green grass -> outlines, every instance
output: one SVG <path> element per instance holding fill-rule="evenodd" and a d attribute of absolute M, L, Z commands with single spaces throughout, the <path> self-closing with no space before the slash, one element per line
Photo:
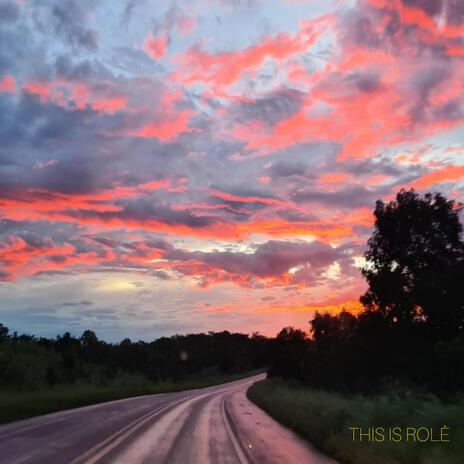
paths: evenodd
<path fill-rule="evenodd" d="M 141 378 L 135 377 L 128 377 L 107 386 L 92 385 L 88 384 L 77 385 L 57 386 L 53 388 L 28 391 L 0 391 L 0 423 L 3 423 L 82 406 L 141 395 L 180 391 L 216 385 L 235 380 L 259 373 L 264 370 L 255 370 L 240 373 L 225 375 L 215 374 L 203 375 L 177 382 L 171 382 L 151 383 Z"/>
<path fill-rule="evenodd" d="M 277 379 L 256 382 L 248 391 L 248 397 L 277 420 L 291 428 L 318 448 L 341 462 L 349 464 L 462 464 L 464 460 L 464 394 L 458 395 L 445 401 L 433 395 L 402 390 L 391 391 L 374 395 L 345 395 L 337 393 L 311 389 L 294 383 L 290 383 Z M 349 427 L 397 427 L 401 428 L 427 426 L 438 430 L 444 425 L 450 426 L 450 443 L 414 443 L 403 441 L 396 443 L 386 441 L 382 443 L 354 442 Z"/>

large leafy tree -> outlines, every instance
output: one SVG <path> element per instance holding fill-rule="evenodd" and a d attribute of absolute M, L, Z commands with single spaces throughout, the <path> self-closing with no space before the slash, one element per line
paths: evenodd
<path fill-rule="evenodd" d="M 459 220 L 460 205 L 438 193 L 421 196 L 414 190 L 401 190 L 397 195 L 395 200 L 388 203 L 377 201 L 375 211 L 375 229 L 368 243 L 368 248 L 365 254 L 366 262 L 363 272 L 368 284 L 368 290 L 360 299 L 368 311 L 380 311 L 391 325 L 406 325 L 421 322 L 440 338 L 455 335 L 463 329 L 464 313 L 464 244 L 462 240 L 463 227 Z"/>

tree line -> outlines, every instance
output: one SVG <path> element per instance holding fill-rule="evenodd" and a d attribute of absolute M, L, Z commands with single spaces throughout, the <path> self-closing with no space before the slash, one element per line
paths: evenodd
<path fill-rule="evenodd" d="M 269 346 L 269 339 L 256 333 L 250 336 L 245 334 L 225 331 L 163 337 L 151 342 L 138 341 L 134 342 L 127 338 L 118 343 L 109 343 L 99 339 L 93 331 L 87 329 L 79 338 L 67 332 L 55 338 L 40 338 L 29 335 L 10 334 L 8 328 L 0 323 L 0 389 L 32 389 L 67 384 L 87 383 L 97 385 L 111 385 L 124 379 L 133 381 L 138 379 L 148 382 L 176 382 L 196 376 L 238 373 L 263 367 L 267 362 Z"/>
<path fill-rule="evenodd" d="M 375 226 L 365 253 L 365 265 L 362 271 L 369 288 L 360 299 L 364 308 L 358 315 L 343 310 L 340 314 L 317 313 L 309 323 L 310 337 L 302 330 L 287 326 L 273 339 L 256 334 L 250 335 L 225 331 L 164 337 L 151 342 L 124 340 L 115 344 L 99 340 L 93 331 L 87 330 L 79 337 L 67 333 L 52 339 L 9 333 L 8 328 L 0 324 L 0 388 L 33 388 L 75 383 L 110 384 L 124 377 L 137 377 L 149 382 L 178 381 L 203 373 L 233 373 L 268 366 L 268 375 L 294 379 L 316 387 L 343 390 L 369 390 L 385 383 L 420 385 L 436 391 L 454 391 L 464 389 L 464 265 L 463 227 L 459 219 L 461 205 L 439 194 L 421 196 L 413 190 L 401 190 L 395 200 L 388 203 L 378 201 L 374 210 Z"/>
<path fill-rule="evenodd" d="M 420 195 L 414 190 L 401 190 L 395 200 L 387 203 L 378 200 L 374 211 L 375 227 L 365 253 L 365 265 L 362 271 L 369 288 L 360 299 L 364 309 L 357 315 L 343 310 L 339 315 L 317 313 L 310 322 L 310 338 L 304 331 L 289 327 L 283 329 L 272 344 L 269 369 L 269 375 L 296 379 L 312 386 L 329 389 L 357 391 L 374 389 L 386 383 L 419 386 L 429 390 L 447 392 L 464 389 L 464 243 L 462 239 L 463 227 L 459 219 L 462 206 L 439 193 Z"/>

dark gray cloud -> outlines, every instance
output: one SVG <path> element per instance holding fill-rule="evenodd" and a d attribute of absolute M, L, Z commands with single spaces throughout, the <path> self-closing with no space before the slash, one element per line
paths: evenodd
<path fill-rule="evenodd" d="M 296 191 L 292 196 L 295 202 L 300 203 L 317 203 L 329 206 L 333 208 L 341 207 L 346 208 L 368 207 L 373 205 L 377 199 L 382 198 L 390 191 L 390 187 L 380 187 L 374 190 L 369 189 L 362 186 L 354 185 L 350 185 L 335 191 L 321 191 L 309 189 Z"/>
<path fill-rule="evenodd" d="M 35 145 L 45 145 L 52 139 L 61 138 L 64 142 L 72 136 L 81 134 L 86 131 L 94 132 L 92 124 L 97 121 L 97 114 L 90 109 L 76 110 L 59 106 L 49 103 L 42 103 L 39 98 L 26 92 L 21 95 L 18 101 L 8 96 L 0 98 L 0 136 L 3 143 L 17 146 L 29 141 Z"/>
<path fill-rule="evenodd" d="M 381 175 L 390 176 L 396 181 L 403 182 L 407 179 L 416 177 L 422 172 L 420 167 L 416 165 L 401 166 L 395 163 L 391 158 L 384 156 L 380 156 L 374 159 L 369 158 L 361 160 L 348 161 L 341 166 L 340 165 L 341 170 L 357 176 Z"/>
<path fill-rule="evenodd" d="M 381 77 L 380 73 L 370 72 L 355 72 L 348 75 L 344 78 L 347 83 L 356 87 L 359 91 L 367 93 L 378 91 L 382 87 L 381 81 Z"/>
<path fill-rule="evenodd" d="M 0 45 L 0 72 L 2 75 L 6 73 L 17 73 L 22 71 L 25 66 L 34 62 L 34 57 L 30 55 L 32 50 L 36 55 L 40 55 L 35 48 L 34 37 L 30 29 L 25 26 L 19 21 L 12 23 L 0 20 Z"/>
<path fill-rule="evenodd" d="M 290 222 L 308 222 L 317 220 L 317 215 L 312 215 L 308 213 L 304 213 L 296 211 L 281 209 L 275 211 L 278 217 Z"/>
<path fill-rule="evenodd" d="M 245 102 L 241 103 L 231 110 L 231 116 L 237 123 L 246 123 L 254 120 L 261 121 L 270 125 L 274 125 L 283 120 L 287 119 L 301 109 L 303 103 L 304 95 L 302 92 L 292 89 L 283 88 L 272 92 L 266 96 L 256 99 L 251 102 Z"/>
<path fill-rule="evenodd" d="M 171 226 L 180 225 L 195 228 L 205 228 L 219 222 L 217 218 L 213 216 L 196 216 L 189 210 L 181 211 L 173 210 L 168 206 L 156 203 L 148 199 L 139 199 L 135 200 L 122 202 L 119 201 L 115 203 L 123 208 L 121 211 L 106 211 L 100 212 L 94 211 L 76 210 L 70 209 L 64 213 L 71 217 L 78 219 L 95 219 L 103 222 L 120 221 L 132 221 L 141 225 L 159 222 Z"/>
<path fill-rule="evenodd" d="M 304 264 L 309 264 L 315 274 L 324 269 L 334 261 L 338 256 L 337 252 L 328 245 L 317 242 L 307 243 L 275 241 L 270 241 L 256 246 L 253 253 L 223 252 L 216 252 L 206 253 L 194 252 L 191 255 L 207 264 L 221 269 L 229 273 L 236 274 L 249 274 L 261 278 L 281 275 L 293 267 Z"/>
<path fill-rule="evenodd" d="M 464 23 L 464 3 L 460 0 L 402 0 L 402 3 L 407 6 L 419 9 L 423 11 L 430 16 L 435 17 L 443 16 L 451 24 L 460 24 Z"/>
<path fill-rule="evenodd" d="M 429 115 L 427 110 L 433 111 L 433 107 L 429 102 L 429 97 L 432 91 L 435 89 L 448 78 L 451 74 L 447 64 L 443 62 L 425 66 L 414 75 L 409 82 L 410 92 L 411 97 L 416 94 L 415 101 L 412 102 L 412 106 L 410 111 L 411 117 L 416 123 L 426 119 Z"/>
<path fill-rule="evenodd" d="M 283 161 L 278 161 L 272 164 L 269 169 L 269 172 L 273 178 L 282 178 L 294 176 L 304 176 L 307 172 L 308 166 L 302 163 L 297 163 L 290 161 L 285 161 L 281 160 Z"/>
<path fill-rule="evenodd" d="M 351 9 L 346 12 L 346 14 L 339 19 L 340 23 L 340 31 L 343 43 L 359 45 L 368 48 L 377 48 L 381 46 L 381 38 L 375 27 L 375 23 L 367 13 L 366 15 L 363 9 Z"/>
<path fill-rule="evenodd" d="M 430 56 L 448 58 L 446 42 L 443 38 L 439 41 L 423 39 L 423 34 L 418 34 L 418 26 L 407 22 L 402 21 L 399 11 L 395 7 L 377 8 L 365 2 L 361 2 L 362 8 L 357 7 L 350 10 L 343 16 L 340 23 L 343 40 L 345 46 L 353 45 L 376 49 L 382 49 L 395 55 L 422 56 Z M 402 0 L 403 5 L 418 8 L 434 18 L 443 17 L 451 24 L 463 24 L 463 9 L 461 0 Z M 382 29 L 377 26 L 381 23 L 386 24 Z"/>
<path fill-rule="evenodd" d="M 356 247 L 349 248 L 345 247 L 334 248 L 321 242 L 283 241 L 269 241 L 264 243 L 250 246 L 253 250 L 249 252 L 227 251 L 217 251 L 205 252 L 180 250 L 166 244 L 162 245 L 165 252 L 163 258 L 174 263 L 179 262 L 173 269 L 178 273 L 197 277 L 202 285 L 206 285 L 220 281 L 232 281 L 244 286 L 261 287 L 266 279 L 277 279 L 274 285 L 286 285 L 280 279 L 293 268 L 291 280 L 308 285 L 314 284 L 318 280 L 331 264 L 339 260 L 345 261 L 349 267 L 352 263 L 352 256 Z M 206 271 L 200 271 L 194 266 L 188 265 L 190 261 L 201 263 L 206 267 Z M 158 250 L 160 243 L 153 243 Z"/>
<path fill-rule="evenodd" d="M 57 35 L 67 41 L 70 45 L 76 49 L 82 48 L 91 51 L 95 51 L 98 47 L 98 34 L 96 30 L 88 27 L 92 13 L 97 3 L 97 0 L 56 0 L 52 1 L 41 1 L 37 2 L 37 14 L 36 18 L 38 26 L 45 31 L 51 27 Z"/>
<path fill-rule="evenodd" d="M 96 74 L 95 66 L 95 62 L 92 62 L 88 59 L 75 63 L 72 59 L 72 57 L 67 54 L 62 54 L 56 58 L 55 63 L 55 68 L 57 76 L 63 77 L 70 80 L 82 80 L 87 79 Z"/>
<path fill-rule="evenodd" d="M 460 121 L 464 119 L 464 101 L 454 100 L 441 105 L 439 105 L 435 108 L 434 115 L 437 121 L 443 120 L 448 121 Z"/>
<path fill-rule="evenodd" d="M 7 0 L 2 0 L 0 3 L 0 23 L 12 23 L 16 21 L 19 17 L 19 8 L 16 2 Z"/>
<path fill-rule="evenodd" d="M 464 3 L 460 0 L 402 0 L 403 4 L 409 6 L 417 8 L 422 10 L 431 16 L 438 17 L 443 15 L 449 23 L 456 24 L 460 24 L 464 23 Z"/>
<path fill-rule="evenodd" d="M 59 305 L 64 306 L 72 307 L 76 306 L 78 307 L 83 306 L 88 306 L 93 305 L 93 302 L 92 302 L 88 300 L 83 300 L 79 301 L 72 301 L 64 302 Z"/>
<path fill-rule="evenodd" d="M 461 0 L 448 0 L 445 6 L 447 19 L 449 23 L 457 25 L 462 25 L 464 22 L 464 2 Z"/>
<path fill-rule="evenodd" d="M 424 11 L 429 15 L 434 16 L 441 14 L 446 3 L 449 3 L 445 0 L 402 0 L 404 5 L 414 7 L 420 9 Z"/>
<path fill-rule="evenodd" d="M 146 5 L 146 0 L 127 0 L 124 7 L 123 11 L 121 15 L 121 20 L 122 24 L 128 26 L 136 9 L 141 7 L 145 7 Z"/>

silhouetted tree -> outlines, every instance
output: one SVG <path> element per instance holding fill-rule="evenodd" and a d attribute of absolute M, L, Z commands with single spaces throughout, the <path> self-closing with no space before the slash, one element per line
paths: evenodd
<path fill-rule="evenodd" d="M 0 323 L 0 341 L 5 340 L 8 338 L 9 329 L 7 327 Z"/>
<path fill-rule="evenodd" d="M 84 349 L 91 348 L 97 345 L 99 342 L 98 338 L 94 332 L 90 330 L 85 330 L 80 338 L 81 344 Z"/>
<path fill-rule="evenodd" d="M 284 327 L 279 333 L 273 343 L 271 354 L 271 359 L 268 371 L 269 376 L 273 376 L 290 377 L 302 379 L 303 365 L 308 344 L 306 333 L 302 330 L 291 327 Z"/>
<path fill-rule="evenodd" d="M 340 314 L 333 316 L 327 313 L 322 314 L 317 312 L 314 317 L 310 322 L 312 335 L 317 346 L 322 347 L 332 347 L 338 344 L 344 343 L 355 335 L 356 323 L 356 317 L 344 309 Z"/>
<path fill-rule="evenodd" d="M 440 194 L 426 194 L 422 197 L 413 190 L 402 190 L 396 195 L 396 200 L 388 203 L 377 201 L 375 211 L 375 230 L 368 242 L 368 248 L 365 254 L 367 263 L 362 272 L 369 286 L 368 291 L 361 297 L 361 301 L 369 311 L 378 311 L 385 315 L 390 324 L 405 325 L 409 326 L 416 322 L 425 322 L 435 336 L 445 338 L 460 332 L 463 327 L 464 305 L 464 293 L 461 288 L 464 274 L 464 244 L 461 239 L 462 227 L 458 217 L 459 205 Z"/>
<path fill-rule="evenodd" d="M 378 200 L 375 209 L 375 227 L 365 254 L 366 264 L 362 272 L 368 283 L 368 290 L 361 298 L 365 310 L 356 315 L 343 311 L 338 315 L 316 313 L 310 322 L 311 340 L 305 339 L 304 334 L 292 328 L 284 328 L 274 341 L 269 364 L 269 374 L 301 380 L 313 386 L 328 389 L 369 391 L 389 382 L 425 386 L 439 393 L 464 390 L 464 292 L 461 288 L 464 276 L 464 245 L 462 238 L 463 227 L 459 220 L 460 205 L 440 194 L 427 194 L 421 196 L 413 190 L 401 190 L 394 201 L 387 203 Z"/>

